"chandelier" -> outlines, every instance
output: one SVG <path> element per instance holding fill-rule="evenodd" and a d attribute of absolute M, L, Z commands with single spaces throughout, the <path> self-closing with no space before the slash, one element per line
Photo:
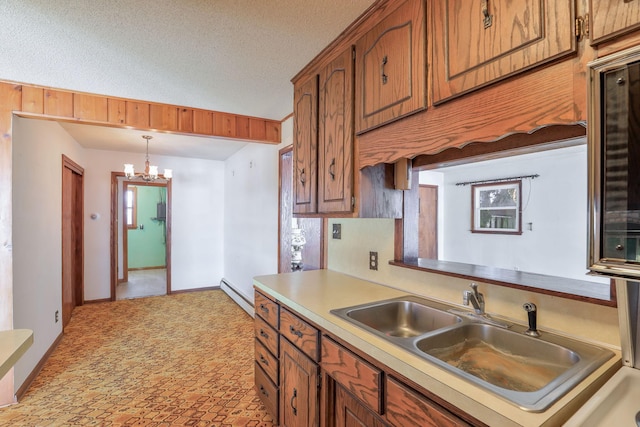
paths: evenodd
<path fill-rule="evenodd" d="M 149 156 L 149 140 L 153 138 L 152 136 L 148 135 L 141 136 L 146 140 L 146 152 L 145 169 L 143 173 L 135 173 L 133 164 L 124 164 L 124 172 L 128 180 L 129 179 L 140 179 L 147 182 L 153 181 L 159 178 L 158 171 L 158 166 L 150 165 Z M 165 169 L 162 177 L 168 180 L 172 178 L 172 169 Z"/>

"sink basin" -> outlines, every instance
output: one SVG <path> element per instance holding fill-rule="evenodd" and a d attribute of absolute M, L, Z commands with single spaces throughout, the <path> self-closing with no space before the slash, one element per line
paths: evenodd
<path fill-rule="evenodd" d="M 496 386 L 519 392 L 532 392 L 541 389 L 580 361 L 578 354 L 562 346 L 540 340 L 532 339 L 528 336 L 488 325 L 475 323 L 465 325 L 438 335 L 422 339 L 416 343 L 418 349 L 458 369 Z"/>
<path fill-rule="evenodd" d="M 542 411 L 572 388 L 613 355 L 611 351 L 545 332 L 539 339 L 524 335 L 525 328 L 514 325 L 510 330 L 483 323 L 466 323 L 455 328 L 415 341 L 415 348 L 440 366 L 457 374 L 481 386 L 518 405 L 525 410 L 536 412 Z"/>
<path fill-rule="evenodd" d="M 333 310 L 332 313 L 480 387 L 528 411 L 542 412 L 614 355 L 613 351 L 546 332 L 536 338 L 524 334 L 526 327 L 514 324 L 501 327 L 480 316 L 470 316 L 447 305 L 414 296 L 396 298 Z"/>
<path fill-rule="evenodd" d="M 394 337 L 407 338 L 414 337 L 446 327 L 460 323 L 462 318 L 454 314 L 447 312 L 445 306 L 437 307 L 436 303 L 428 302 L 416 297 L 408 296 L 395 299 L 341 309 L 331 312 L 353 322 L 357 322 L 361 326 L 387 337 Z"/>

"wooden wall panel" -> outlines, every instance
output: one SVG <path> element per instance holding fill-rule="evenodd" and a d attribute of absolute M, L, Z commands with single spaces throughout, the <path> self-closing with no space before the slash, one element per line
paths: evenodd
<path fill-rule="evenodd" d="M 74 116 L 73 99 L 73 93 L 71 92 L 60 91 L 49 89 L 44 89 L 44 114 L 52 116 L 64 117 L 68 117 L 70 118 Z"/>
<path fill-rule="evenodd" d="M 22 86 L 13 84 L 0 83 L 0 219 L 0 268 L 0 330 L 13 330 L 13 283 L 12 252 L 10 244 L 12 240 L 12 194 L 10 190 L 12 185 L 12 150 L 11 131 L 12 111 L 20 110 L 22 102 Z M 0 379 L 0 406 L 8 405 L 13 402 L 14 390 L 14 379 L 13 372 L 11 371 Z"/>
<path fill-rule="evenodd" d="M 281 125 L 279 121 L 207 110 L 118 98 L 111 98 L 99 95 L 47 88 L 0 81 L 0 84 L 15 88 L 22 93 L 20 105 L 12 110 L 22 112 L 57 117 L 89 121 L 93 124 L 105 123 L 143 129 L 180 132 L 187 134 L 205 135 L 256 141 L 266 143 L 279 143 L 281 138 Z"/>
<path fill-rule="evenodd" d="M 239 138 L 246 139 L 250 138 L 250 121 L 248 117 L 238 116 L 236 119 L 236 129 L 235 136 Z"/>
<path fill-rule="evenodd" d="M 142 128 L 150 128 L 150 107 L 148 103 L 137 102 L 133 101 L 127 101 L 126 110 L 126 124 L 130 126 Z"/>
<path fill-rule="evenodd" d="M 266 124 L 265 120 L 254 118 L 249 118 L 249 138 L 251 139 L 266 140 Z"/>
<path fill-rule="evenodd" d="M 165 130 L 178 130 L 178 111 L 177 107 L 171 105 L 157 104 L 150 104 L 150 126 L 152 129 Z"/>
<path fill-rule="evenodd" d="M 108 101 L 106 97 L 97 96 L 85 94 L 75 93 L 73 96 L 73 106 L 74 112 L 73 116 L 76 118 L 94 121 L 108 121 Z"/>
<path fill-rule="evenodd" d="M 193 115 L 193 130 L 195 134 L 212 135 L 213 133 L 213 112 L 205 110 L 194 110 Z"/>
<path fill-rule="evenodd" d="M 108 115 L 107 120 L 109 123 L 122 124 L 126 124 L 126 104 L 127 104 L 125 100 L 109 98 L 108 101 Z"/>
<path fill-rule="evenodd" d="M 45 89 L 31 86 L 22 86 L 22 96 L 21 111 L 32 113 L 40 114 L 44 114 L 44 90 Z"/>
<path fill-rule="evenodd" d="M 217 136 L 232 137 L 236 136 L 236 115 L 214 112 L 213 115 L 213 130 L 212 134 Z"/>
<path fill-rule="evenodd" d="M 185 132 L 192 133 L 194 129 L 193 124 L 194 117 L 194 113 L 193 109 L 185 108 L 178 108 L 178 122 L 177 127 L 180 132 Z"/>
<path fill-rule="evenodd" d="M 266 135 L 266 140 L 271 142 L 280 143 L 281 139 L 280 131 L 281 127 L 280 122 L 266 121 L 265 128 Z"/>

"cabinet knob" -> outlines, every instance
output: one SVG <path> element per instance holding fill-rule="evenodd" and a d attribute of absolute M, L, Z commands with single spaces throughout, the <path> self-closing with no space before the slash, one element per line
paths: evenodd
<path fill-rule="evenodd" d="M 616 245 L 615 249 L 618 251 L 620 251 L 624 250 L 624 245 L 618 244 L 620 245 Z"/>

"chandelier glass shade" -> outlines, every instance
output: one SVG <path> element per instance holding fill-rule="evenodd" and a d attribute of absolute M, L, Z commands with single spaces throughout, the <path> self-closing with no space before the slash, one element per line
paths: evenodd
<path fill-rule="evenodd" d="M 149 156 L 149 152 L 148 148 L 149 144 L 149 140 L 153 138 L 152 136 L 148 135 L 141 136 L 146 140 L 146 152 L 145 167 L 144 172 L 140 173 L 136 173 L 133 164 L 124 164 L 124 172 L 126 177 L 130 180 L 139 179 L 148 182 L 153 181 L 159 178 L 163 178 L 167 180 L 172 178 L 172 169 L 165 169 L 162 177 L 159 176 L 158 170 L 158 166 L 154 165 L 150 165 Z"/>

